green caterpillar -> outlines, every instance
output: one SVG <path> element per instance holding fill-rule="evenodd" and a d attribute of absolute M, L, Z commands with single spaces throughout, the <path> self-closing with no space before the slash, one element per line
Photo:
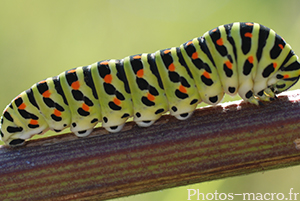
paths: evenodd
<path fill-rule="evenodd" d="M 131 56 L 118 60 L 107 60 L 98 62 L 91 65 L 72 69 L 62 73 L 57 76 L 40 81 L 16 97 L 5 109 L 1 118 L 1 139 L 7 144 L 13 146 L 21 145 L 33 135 L 45 133 L 48 129 L 58 132 L 68 127 L 78 136 L 81 137 L 89 135 L 98 122 L 102 122 L 102 126 L 110 132 L 119 132 L 128 118 L 133 116 L 135 121 L 139 126 L 146 127 L 154 123 L 164 113 L 170 110 L 170 114 L 181 120 L 187 119 L 195 109 L 198 103 L 203 102 L 214 105 L 221 101 L 225 93 L 232 95 L 238 94 L 246 101 L 258 105 L 263 101 L 273 100 L 277 94 L 288 89 L 298 81 L 300 72 L 300 65 L 297 57 L 286 42 L 271 29 L 256 23 L 241 23 L 237 22 L 220 26 L 207 32 L 202 36 L 191 40 L 179 46 L 157 51 L 151 54 L 140 54 Z"/>

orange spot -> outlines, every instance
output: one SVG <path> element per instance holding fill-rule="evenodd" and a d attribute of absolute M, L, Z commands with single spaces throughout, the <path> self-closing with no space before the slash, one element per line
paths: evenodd
<path fill-rule="evenodd" d="M 284 48 L 282 44 L 277 45 L 282 49 Z"/>
<path fill-rule="evenodd" d="M 188 46 L 188 45 L 192 44 L 192 41 L 188 41 L 186 45 Z"/>
<path fill-rule="evenodd" d="M 246 37 L 252 38 L 252 33 L 248 32 L 243 35 Z"/>
<path fill-rule="evenodd" d="M 168 68 L 170 72 L 171 70 L 171 72 L 175 71 L 175 67 L 174 63 L 171 63 Z"/>
<path fill-rule="evenodd" d="M 165 50 L 164 49 L 164 54 L 167 54 L 171 52 L 171 50 L 169 49 Z"/>
<path fill-rule="evenodd" d="M 54 115 L 59 117 L 60 115 L 61 117 L 61 112 L 59 110 L 55 109 L 54 110 Z"/>
<path fill-rule="evenodd" d="M 79 81 L 76 81 L 71 84 L 72 89 L 77 90 L 79 89 L 80 85 Z"/>
<path fill-rule="evenodd" d="M 253 56 L 249 56 L 248 59 L 249 63 L 253 64 L 254 60 Z"/>
<path fill-rule="evenodd" d="M 45 91 L 42 95 L 43 97 L 48 98 L 50 97 L 51 93 L 50 94 L 49 90 Z"/>
<path fill-rule="evenodd" d="M 204 71 L 203 76 L 207 78 L 208 79 L 210 79 L 210 74 L 206 71 Z"/>
<path fill-rule="evenodd" d="M 115 97 L 113 100 L 114 103 L 119 106 L 121 103 L 121 101 L 117 98 Z"/>
<path fill-rule="evenodd" d="M 148 100 L 153 101 L 155 100 L 155 96 L 151 95 L 153 94 L 148 93 L 147 96 Z"/>
<path fill-rule="evenodd" d="M 46 80 L 41 80 L 43 81 L 38 82 L 38 84 L 41 84 L 46 82 Z"/>
<path fill-rule="evenodd" d="M 283 79 L 286 79 L 290 77 L 287 73 L 286 75 L 283 76 Z"/>
<path fill-rule="evenodd" d="M 253 26 L 253 23 L 244 23 L 249 26 Z"/>
<path fill-rule="evenodd" d="M 85 111 L 89 111 L 89 106 L 84 103 L 82 105 L 82 109 Z"/>
<path fill-rule="evenodd" d="M 68 71 L 66 72 L 68 73 L 72 73 L 76 72 L 76 69 L 72 69 Z"/>
<path fill-rule="evenodd" d="M 277 63 L 273 63 L 273 67 L 276 68 L 277 67 Z"/>
<path fill-rule="evenodd" d="M 192 55 L 192 59 L 197 59 L 198 57 L 197 51 L 196 53 L 195 51 Z"/>
<path fill-rule="evenodd" d="M 179 91 L 183 93 L 187 93 L 187 89 L 182 85 L 179 86 Z"/>
<path fill-rule="evenodd" d="M 104 78 L 104 82 L 107 83 L 111 83 L 112 81 L 112 75 L 111 74 L 107 74 Z"/>
<path fill-rule="evenodd" d="M 22 103 L 18 108 L 18 109 L 23 110 L 26 108 L 26 104 L 24 103 Z"/>
<path fill-rule="evenodd" d="M 107 61 L 103 61 L 99 64 L 102 65 L 108 65 L 110 63 Z"/>
<path fill-rule="evenodd" d="M 142 78 L 144 74 L 144 70 L 143 69 L 139 69 L 141 70 L 138 70 L 136 74 L 138 76 L 136 77 Z"/>
<path fill-rule="evenodd" d="M 220 39 L 219 39 L 216 41 L 217 45 L 222 46 L 223 45 L 223 41 L 221 37 Z"/>
<path fill-rule="evenodd" d="M 141 57 L 141 55 L 137 55 L 132 58 L 134 59 L 140 59 Z"/>
<path fill-rule="evenodd" d="M 31 119 L 30 122 L 31 125 L 37 125 L 38 123 L 38 121 L 36 120 Z"/>
<path fill-rule="evenodd" d="M 211 31 L 213 32 L 217 31 L 217 28 L 216 28 Z"/>
<path fill-rule="evenodd" d="M 225 62 L 225 63 L 227 67 L 227 68 L 232 69 L 232 64 L 229 60 Z"/>

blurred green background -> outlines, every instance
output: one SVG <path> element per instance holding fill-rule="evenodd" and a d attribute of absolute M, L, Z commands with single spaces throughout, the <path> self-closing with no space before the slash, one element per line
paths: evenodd
<path fill-rule="evenodd" d="M 232 0 L 214 1 L 192 0 L 188 1 L 170 0 L 159 0 L 149 1 L 129 0 L 125 1 L 119 0 L 25 0 L 0 0 L 0 92 L 1 96 L 0 103 L 1 111 L 17 95 L 22 91 L 27 89 L 33 84 L 45 78 L 57 75 L 65 70 L 75 67 L 89 64 L 106 59 L 119 59 L 129 55 L 146 52 L 153 52 L 160 49 L 176 46 L 192 38 L 201 36 L 205 32 L 219 25 L 239 21 L 248 21 L 257 22 L 272 28 L 290 44 L 296 53 L 300 54 L 300 1 L 293 0 L 289 1 L 276 0 L 268 1 L 248 1 Z M 198 189 L 204 193 L 212 193 L 216 190 L 220 193 L 242 193 L 246 192 L 261 193 L 283 193 L 288 196 L 290 188 L 294 188 L 293 192 L 300 192 L 299 167 L 282 169 L 208 182 L 117 199 L 118 201 L 157 200 L 165 201 L 172 200 L 188 200 L 187 188 Z M 239 99 L 239 97 L 226 97 L 225 101 Z M 292 88 L 297 90 L 300 85 L 298 84 Z M 190 200 L 197 200 L 195 196 Z"/>

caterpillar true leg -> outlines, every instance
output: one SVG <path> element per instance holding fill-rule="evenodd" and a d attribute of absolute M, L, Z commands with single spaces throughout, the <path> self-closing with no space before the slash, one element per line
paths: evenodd
<path fill-rule="evenodd" d="M 264 93 L 268 96 L 275 99 L 276 98 L 277 98 L 273 91 L 269 88 L 268 88 L 264 90 Z"/>
<path fill-rule="evenodd" d="M 265 92 L 267 90 L 263 90 L 256 94 L 256 95 L 260 100 L 265 101 L 270 101 L 274 100 L 274 98 L 270 96 Z"/>

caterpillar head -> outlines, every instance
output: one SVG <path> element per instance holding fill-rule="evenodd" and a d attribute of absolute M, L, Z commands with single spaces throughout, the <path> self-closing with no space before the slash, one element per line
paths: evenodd
<path fill-rule="evenodd" d="M 278 94 L 289 89 L 290 88 L 295 84 L 296 84 L 299 79 L 299 76 L 294 79 L 296 80 L 280 80 L 270 88 L 275 92 L 273 93 Z"/>
<path fill-rule="evenodd" d="M 299 80 L 300 70 L 300 64 L 297 60 L 292 63 L 291 64 L 282 66 L 279 70 L 275 75 L 274 77 L 275 83 L 274 82 L 271 84 L 271 88 L 274 92 L 276 94 L 280 93 L 287 90 L 293 86 Z M 296 60 L 297 58 L 294 54 L 295 58 Z"/>

